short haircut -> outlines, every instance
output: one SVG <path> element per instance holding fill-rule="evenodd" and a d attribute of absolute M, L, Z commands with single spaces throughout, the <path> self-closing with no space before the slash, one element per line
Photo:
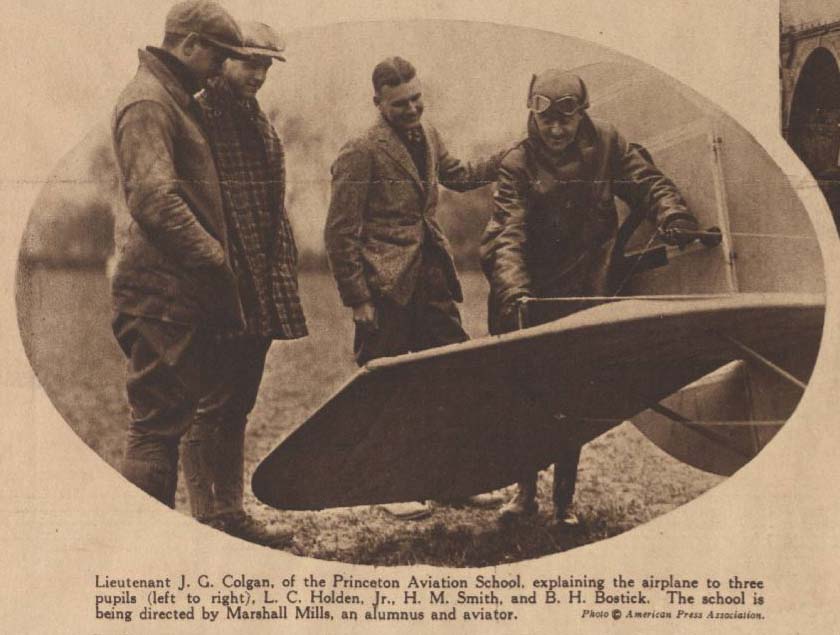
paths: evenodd
<path fill-rule="evenodd" d="M 411 63 L 400 57 L 396 56 L 385 59 L 377 64 L 372 73 L 372 80 L 374 91 L 378 94 L 384 86 L 397 86 L 403 83 L 411 81 L 416 75 L 416 70 Z"/>

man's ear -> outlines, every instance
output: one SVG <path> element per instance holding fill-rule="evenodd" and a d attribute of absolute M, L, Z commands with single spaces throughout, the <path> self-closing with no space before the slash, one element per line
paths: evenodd
<path fill-rule="evenodd" d="M 200 44 L 200 36 L 194 32 L 190 32 L 184 39 L 181 44 L 182 51 L 186 56 L 190 56 L 194 50 L 196 46 Z"/>

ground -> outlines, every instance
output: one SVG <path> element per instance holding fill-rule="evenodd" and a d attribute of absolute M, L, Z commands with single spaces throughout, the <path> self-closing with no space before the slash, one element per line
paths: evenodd
<path fill-rule="evenodd" d="M 540 514 L 534 521 L 503 528 L 496 523 L 494 511 L 438 507 L 428 520 L 395 522 L 375 508 L 365 507 L 309 512 L 281 512 L 261 504 L 246 491 L 246 509 L 272 525 L 294 530 L 295 539 L 290 551 L 301 556 L 365 564 L 388 565 L 421 563 L 453 567 L 484 566 L 538 557 L 610 537 L 636 527 L 693 499 L 722 479 L 682 464 L 655 447 L 628 422 L 589 443 L 582 452 L 575 506 L 583 522 L 572 531 L 551 525 L 550 470 L 540 474 L 539 488 Z M 21 335 L 39 380 L 57 408 L 83 441 L 113 467 L 118 465 L 128 414 L 124 393 L 124 361 L 109 330 L 110 313 L 106 278 L 100 270 L 23 269 L 20 275 L 18 306 Z M 246 483 L 257 463 L 355 371 L 351 350 L 352 330 L 348 311 L 341 306 L 330 276 L 312 273 L 301 277 L 301 291 L 311 336 L 295 342 L 277 342 L 272 346 L 259 398 L 249 422 L 246 443 Z M 478 273 L 463 275 L 466 300 L 462 308 L 466 330 L 475 338 L 486 334 L 484 305 L 487 285 Z M 183 483 L 178 490 L 177 510 L 189 514 Z"/>

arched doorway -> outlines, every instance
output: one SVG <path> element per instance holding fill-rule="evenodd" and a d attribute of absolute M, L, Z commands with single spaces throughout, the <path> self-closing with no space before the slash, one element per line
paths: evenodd
<path fill-rule="evenodd" d="M 802 68 L 793 95 L 790 118 L 790 145 L 815 176 L 831 207 L 835 223 L 840 231 L 840 165 L 840 70 L 832 53 L 824 48 L 817 48 L 809 56 Z"/>

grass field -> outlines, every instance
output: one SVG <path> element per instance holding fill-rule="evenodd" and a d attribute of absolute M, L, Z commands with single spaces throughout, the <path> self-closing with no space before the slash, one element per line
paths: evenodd
<path fill-rule="evenodd" d="M 376 508 L 363 507 L 312 512 L 281 512 L 262 505 L 246 492 L 247 510 L 276 526 L 295 530 L 293 553 L 308 557 L 378 565 L 422 563 L 446 566 L 482 566 L 533 558 L 603 539 L 629 530 L 695 498 L 722 479 L 677 462 L 647 441 L 632 425 L 625 423 L 586 445 L 582 455 L 575 505 L 583 523 L 573 530 L 554 527 L 550 522 L 550 472 L 540 474 L 540 514 L 534 522 L 503 528 L 496 523 L 494 511 L 440 507 L 428 520 L 395 523 Z M 22 269 L 18 294 L 19 322 L 24 343 L 37 376 L 55 405 L 82 440 L 112 466 L 118 465 L 128 414 L 123 382 L 123 359 L 110 332 L 107 282 L 101 270 Z M 257 463 L 355 371 L 351 353 L 352 329 L 348 311 L 341 307 L 331 278 L 324 274 L 307 274 L 301 277 L 301 290 L 311 336 L 296 342 L 276 342 L 270 351 L 260 396 L 250 419 L 246 442 L 246 483 Z M 475 338 L 484 335 L 486 283 L 478 273 L 464 274 L 465 302 L 462 309 L 466 330 Z M 179 487 L 177 509 L 189 514 L 183 485 Z"/>

